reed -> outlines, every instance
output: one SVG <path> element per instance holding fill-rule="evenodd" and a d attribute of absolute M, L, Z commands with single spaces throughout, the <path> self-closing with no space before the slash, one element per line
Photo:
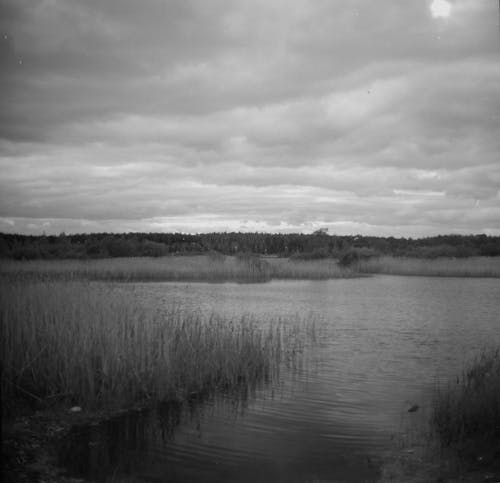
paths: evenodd
<path fill-rule="evenodd" d="M 272 279 L 297 279 L 320 280 L 343 278 L 350 278 L 359 276 L 354 270 L 349 267 L 340 267 L 335 259 L 321 259 L 309 260 L 278 258 L 268 260 L 270 267 L 270 275 Z"/>
<path fill-rule="evenodd" d="M 416 258 L 401 258 L 385 256 L 378 258 L 374 258 L 367 260 L 362 260 L 358 262 L 355 268 L 361 273 L 375 273 L 397 275 L 457 277 L 500 277 L 500 257 L 486 257 L 452 258 L 422 259 Z"/>
<path fill-rule="evenodd" d="M 281 323 L 258 326 L 252 319 L 226 320 L 213 315 L 189 314 L 176 310 L 161 314 L 140 305 L 130 294 L 107 285 L 82 282 L 10 282 L 0 281 L 2 392 L 2 406 L 8 410 L 21 398 L 40 404 L 53 400 L 62 400 L 91 408 L 98 408 L 111 404 L 125 407 L 143 399 L 162 400 L 187 397 L 190 393 L 200 393 L 241 383 L 272 378 L 282 359 L 297 351 L 297 333 Z"/>
<path fill-rule="evenodd" d="M 260 282 L 269 280 L 269 272 L 265 263 L 256 257 L 229 257 L 208 255 L 210 256 L 172 256 L 152 258 L 142 257 L 77 260 L 44 260 L 22 261 L 3 260 L 0 264 L 0 273 L 5 277 L 17 279 L 58 280 L 95 280 L 125 282 L 130 281 L 187 281 L 222 282 L 226 281 L 249 282 Z"/>
<path fill-rule="evenodd" d="M 268 259 L 246 254 L 231 257 L 218 254 L 210 254 L 201 256 L 173 256 L 154 258 L 145 257 L 80 260 L 42 260 L 24 261 L 4 260 L 0 261 L 0 275 L 11 280 L 94 280 L 123 282 L 142 281 L 180 281 L 203 282 L 222 282 L 231 281 L 247 283 L 264 282 L 274 279 L 322 279 L 354 276 L 352 269 L 339 267 L 333 259 L 324 260 L 296 261 L 284 258 L 278 259 Z"/>
<path fill-rule="evenodd" d="M 445 388 L 437 388 L 436 392 L 432 417 L 432 424 L 443 446 L 462 445 L 471 441 L 500 440 L 500 349 L 483 352 L 470 364 L 463 374 Z"/>

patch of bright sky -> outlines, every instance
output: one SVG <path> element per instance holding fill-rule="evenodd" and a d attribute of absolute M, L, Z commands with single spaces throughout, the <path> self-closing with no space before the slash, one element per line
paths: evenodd
<path fill-rule="evenodd" d="M 451 3 L 445 0 L 434 0 L 430 6 L 431 15 L 435 18 L 446 18 L 450 16 L 452 5 L 451 7 Z"/>
<path fill-rule="evenodd" d="M 406 195 L 413 196 L 436 197 L 441 197 L 445 196 L 445 192 L 441 191 L 416 190 L 404 189 L 394 189 L 393 192 L 396 195 L 401 196 L 399 195 L 408 196 Z"/>

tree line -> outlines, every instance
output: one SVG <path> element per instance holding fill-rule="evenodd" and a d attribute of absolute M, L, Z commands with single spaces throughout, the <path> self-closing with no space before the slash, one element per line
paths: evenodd
<path fill-rule="evenodd" d="M 328 234 L 323 229 L 311 234 L 238 233 L 216 233 L 194 234 L 172 233 L 105 233 L 45 235 L 39 236 L 0 233 L 0 257 L 16 259 L 56 259 L 75 258 L 79 259 L 117 257 L 136 257 L 140 256 L 155 257 L 170 255 L 197 254 L 216 252 L 226 255 L 233 255 L 242 253 L 310 259 L 330 257 L 355 256 L 367 257 L 381 255 L 405 256 L 423 258 L 485 256 L 500 256 L 500 236 L 476 235 L 445 235 L 423 238 L 401 238 L 354 235 L 350 236 Z"/>

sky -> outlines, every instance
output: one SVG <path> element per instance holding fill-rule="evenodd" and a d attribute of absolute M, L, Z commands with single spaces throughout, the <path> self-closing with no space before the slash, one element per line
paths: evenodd
<path fill-rule="evenodd" d="M 101 232 L 181 232 L 244 231 L 309 233 L 323 227 L 336 234 L 418 237 L 452 233 L 500 235 L 500 45 L 499 2 L 489 0 L 205 0 L 0 0 L 0 232 L 34 234 Z"/>

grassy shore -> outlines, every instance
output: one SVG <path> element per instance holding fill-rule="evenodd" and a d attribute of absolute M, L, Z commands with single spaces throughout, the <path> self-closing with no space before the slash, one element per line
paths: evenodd
<path fill-rule="evenodd" d="M 126 282 L 144 281 L 227 282 L 254 283 L 265 282 L 275 279 L 299 279 L 320 280 L 361 276 L 371 274 L 385 274 L 409 276 L 478 277 L 500 277 L 500 257 L 441 258 L 432 259 L 385 257 L 362 259 L 354 262 L 349 266 L 342 266 L 334 259 L 330 258 L 309 260 L 280 258 L 269 258 L 252 255 L 225 256 L 217 253 L 207 255 L 183 256 L 119 258 L 79 260 L 40 260 L 26 261 L 0 260 L 0 276 L 10 279 L 39 280 L 92 280 Z"/>
<path fill-rule="evenodd" d="M 336 260 L 331 258 L 315 260 L 296 260 L 285 258 L 269 258 L 268 262 L 272 279 L 297 279 L 322 280 L 340 278 L 349 278 L 359 276 L 352 268 L 339 266 Z"/>
<path fill-rule="evenodd" d="M 500 349 L 483 351 L 467 366 L 463 373 L 445 387 L 436 388 L 431 425 L 441 449 L 447 451 L 448 459 L 454 462 L 455 472 L 465 481 L 500 481 Z"/>
<path fill-rule="evenodd" d="M 389 257 L 385 257 L 375 258 L 359 261 L 355 268 L 358 272 L 369 274 L 383 274 L 417 276 L 465 277 L 500 277 L 500 257 L 481 257 L 459 258 L 444 258 L 430 259 Z"/>
<path fill-rule="evenodd" d="M 497 440 L 500 444 L 500 349 L 493 351 L 486 351 L 479 355 L 460 376 L 446 387 L 437 389 L 432 422 L 440 441 L 443 446 L 457 445 L 462 446 L 473 440 L 476 444 L 480 441 L 492 441 Z"/>
<path fill-rule="evenodd" d="M 11 278 L 40 279 L 123 281 L 201 281 L 220 282 L 229 281 L 252 282 L 262 282 L 270 279 L 269 269 L 264 261 L 250 257 L 198 256 L 167 256 L 155 258 L 142 257 L 77 260 L 51 260 L 17 261 L 5 260 L 0 263 L 0 273 Z"/>
<path fill-rule="evenodd" d="M 0 283 L 2 390 L 2 407 L 8 410 L 20 399 L 39 405 L 51 401 L 62 401 L 88 407 L 98 407 L 113 403 L 126 407 L 142 399 L 159 400 L 186 397 L 191 394 L 271 377 L 283 357 L 297 350 L 293 330 L 281 324 L 268 324 L 265 330 L 249 319 L 225 320 L 213 315 L 189 315 L 174 311 L 160 315 L 135 303 L 132 297 L 110 287 L 82 282 L 58 282 L 8 283 L 4 281 Z"/>
<path fill-rule="evenodd" d="M 428 427 L 421 427 L 420 432 L 412 440 L 410 445 L 406 445 L 394 454 L 383 466 L 381 483 L 393 482 L 424 483 L 435 481 L 446 483 L 456 482 L 471 483 L 500 481 L 500 349 L 484 351 L 468 364 L 463 372 L 445 386 L 436 386 Z"/>
<path fill-rule="evenodd" d="M 0 264 L 0 275 L 8 279 L 67 280 L 139 281 L 169 281 L 222 282 L 231 281 L 248 283 L 268 281 L 272 279 L 320 279 L 349 277 L 356 276 L 352 269 L 339 267 L 334 260 L 295 261 L 287 259 L 268 259 L 250 255 L 243 255 L 232 257 L 215 254 L 192 256 L 171 256 L 155 258 L 146 257 L 81 260 L 44 260 L 24 261 L 2 260 Z"/>

